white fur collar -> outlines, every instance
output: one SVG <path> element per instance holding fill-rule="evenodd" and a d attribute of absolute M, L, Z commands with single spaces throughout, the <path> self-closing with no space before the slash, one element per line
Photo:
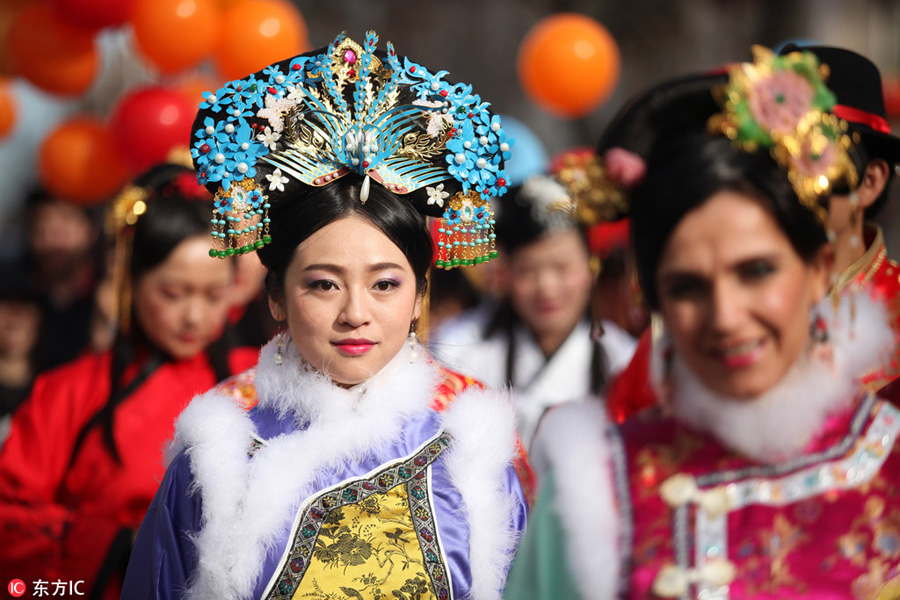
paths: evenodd
<path fill-rule="evenodd" d="M 851 298 L 843 296 L 836 312 L 829 297 L 816 308 L 828 324 L 829 337 L 833 352 L 833 369 L 820 360 L 804 354 L 777 385 L 757 399 L 750 401 L 724 397 L 706 388 L 676 354 L 672 366 L 672 402 L 675 416 L 679 421 L 712 435 L 724 445 L 751 459 L 771 463 L 799 455 L 830 416 L 851 408 L 861 392 L 858 378 L 869 369 L 886 362 L 895 344 L 894 335 L 883 306 L 864 293 Z M 654 348 L 654 360 L 660 360 L 658 349 Z"/>
<path fill-rule="evenodd" d="M 583 600 L 606 600 L 616 597 L 619 579 L 620 554 L 619 550 L 620 524 L 613 484 L 614 476 L 610 446 L 605 430 L 607 425 L 604 403 L 596 398 L 577 402 L 564 403 L 550 410 L 541 424 L 534 442 L 532 462 L 541 483 L 552 467 L 555 487 L 555 509 L 565 533 L 566 558 L 574 581 Z M 589 506 L 585 504 L 585 498 L 590 498 Z"/>
<path fill-rule="evenodd" d="M 273 409 L 280 418 L 293 417 L 298 424 L 343 421 L 360 413 L 375 413 L 379 414 L 396 412 L 403 416 L 424 408 L 430 399 L 430 392 L 438 383 L 439 372 L 423 358 L 424 351 L 419 347 L 414 351 L 407 345 L 380 371 L 363 383 L 351 388 L 344 388 L 335 384 L 332 379 L 303 360 L 292 341 L 285 343 L 283 364 L 277 365 L 273 358 L 277 350 L 276 337 L 261 349 L 255 380 L 259 407 Z M 417 390 L 419 394 L 409 393 L 405 390 Z"/>
<path fill-rule="evenodd" d="M 287 344 L 283 365 L 273 363 L 274 340 L 262 349 L 256 379 L 260 407 L 269 407 L 301 424 L 310 423 L 306 429 L 268 439 L 250 461 L 247 456 L 249 439 L 257 433 L 249 415 L 230 398 L 213 391 L 196 398 L 178 419 L 173 452 L 187 447 L 191 460 L 191 469 L 203 503 L 202 527 L 195 540 L 199 564 L 189 583 L 185 598 L 249 598 L 260 576 L 266 554 L 292 520 L 298 503 L 313 493 L 315 476 L 372 451 L 378 456 L 401 436 L 403 424 L 416 414 L 427 410 L 440 377 L 439 369 L 424 358 L 421 348 L 413 359 L 407 346 L 381 371 L 364 384 L 348 390 L 301 364 L 293 344 Z M 504 571 L 493 568 L 509 556 L 512 547 L 506 533 L 510 517 L 492 513 L 510 510 L 508 496 L 503 490 L 485 487 L 483 481 L 499 482 L 514 453 L 515 434 L 513 409 L 508 401 L 485 402 L 486 391 L 465 391 L 444 414 L 445 429 L 456 439 L 447 456 L 447 463 L 469 512 L 473 587 L 500 589 Z M 484 441 L 497 439 L 495 451 L 485 450 Z M 500 592 L 475 596 L 487 598 L 499 596 Z M 484 514 L 485 506 L 497 507 Z"/>

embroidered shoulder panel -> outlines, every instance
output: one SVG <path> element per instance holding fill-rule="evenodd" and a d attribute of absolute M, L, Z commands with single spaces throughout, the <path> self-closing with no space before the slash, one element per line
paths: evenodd
<path fill-rule="evenodd" d="M 345 597 L 350 598 L 387 597 L 449 600 L 452 596 L 450 579 L 435 520 L 430 487 L 430 467 L 452 443 L 451 435 L 441 432 L 409 456 L 395 461 L 366 476 L 345 481 L 314 496 L 301 507 L 293 527 L 289 545 L 264 596 L 268 600 Z"/>
<path fill-rule="evenodd" d="M 470 387 L 474 387 L 478 389 L 484 389 L 484 385 L 478 381 L 472 378 L 439 366 L 441 378 L 441 382 L 437 388 L 433 399 L 431 403 L 431 407 L 438 412 L 442 412 L 450 406 L 457 395 Z"/>
<path fill-rule="evenodd" d="M 258 400 L 254 383 L 255 383 L 256 368 L 254 367 L 231 377 L 223 381 L 214 387 L 212 390 L 218 393 L 238 400 L 240 406 L 245 410 L 250 410 L 256 405 Z"/>

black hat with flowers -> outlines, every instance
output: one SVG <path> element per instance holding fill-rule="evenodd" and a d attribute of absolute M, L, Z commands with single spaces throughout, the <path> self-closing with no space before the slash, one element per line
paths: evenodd
<path fill-rule="evenodd" d="M 780 51 L 781 55 L 800 50 L 813 53 L 820 62 L 828 66 L 829 74 L 827 80 L 828 88 L 835 94 L 837 102 L 831 110 L 834 114 L 848 123 L 851 131 L 858 133 L 870 158 L 881 158 L 892 164 L 900 162 L 900 139 L 892 134 L 890 125 L 886 117 L 881 75 L 876 65 L 866 57 L 847 49 L 825 46 L 798 46 L 790 44 Z"/>

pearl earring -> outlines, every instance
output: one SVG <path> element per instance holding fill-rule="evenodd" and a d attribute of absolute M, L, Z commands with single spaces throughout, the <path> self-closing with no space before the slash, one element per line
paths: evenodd
<path fill-rule="evenodd" d="M 408 337 L 408 341 L 410 352 L 409 357 L 410 363 L 415 362 L 418 358 L 418 342 L 417 337 L 415 331 L 410 331 Z"/>
<path fill-rule="evenodd" d="M 286 333 L 284 331 L 277 333 L 276 340 L 276 351 L 273 357 L 273 362 L 277 365 L 282 365 L 284 361 L 285 357 L 284 353 L 286 341 Z"/>
<path fill-rule="evenodd" d="M 856 227 L 858 218 L 857 213 L 859 205 L 859 199 L 856 191 L 852 191 L 849 196 L 850 206 L 851 210 L 850 217 L 850 225 L 854 228 Z M 854 233 L 850 236 L 849 245 L 853 248 L 857 248 L 860 242 L 859 236 Z"/>

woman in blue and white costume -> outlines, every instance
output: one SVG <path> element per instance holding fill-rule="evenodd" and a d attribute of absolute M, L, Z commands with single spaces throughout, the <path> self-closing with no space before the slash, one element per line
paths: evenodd
<path fill-rule="evenodd" d="M 499 122 L 468 86 L 448 84 L 419 65 L 374 50 L 376 37 L 370 32 L 363 47 L 340 35 L 330 47 L 278 63 L 208 96 L 197 118 L 194 157 L 201 181 L 216 191 L 220 210 L 214 217 L 215 256 L 225 257 L 254 248 L 268 269 L 267 286 L 273 316 L 288 328 L 263 348 L 255 373 L 247 373 L 195 399 L 178 419 L 168 472 L 139 532 L 122 595 L 127 598 L 498 598 L 528 509 L 516 467 L 528 469 L 521 457 L 509 400 L 431 362 L 412 333 L 420 313 L 433 252 L 423 213 L 444 218 L 441 264 L 470 264 L 491 257 L 490 213 L 484 198 L 503 192 L 505 140 Z"/>
<path fill-rule="evenodd" d="M 605 334 L 595 340 L 591 333 L 590 306 L 594 276 L 587 232 L 574 217 L 575 202 L 565 187 L 549 176 L 537 175 L 511 188 L 497 220 L 498 237 L 506 267 L 507 297 L 474 335 L 464 317 L 439 329 L 430 341 L 434 355 L 450 367 L 471 375 L 490 387 L 499 388 L 508 386 L 514 390 L 519 433 L 528 448 L 545 412 L 560 403 L 602 394 L 607 379 L 629 363 L 635 343 L 629 334 L 611 322 L 603 322 Z"/>

